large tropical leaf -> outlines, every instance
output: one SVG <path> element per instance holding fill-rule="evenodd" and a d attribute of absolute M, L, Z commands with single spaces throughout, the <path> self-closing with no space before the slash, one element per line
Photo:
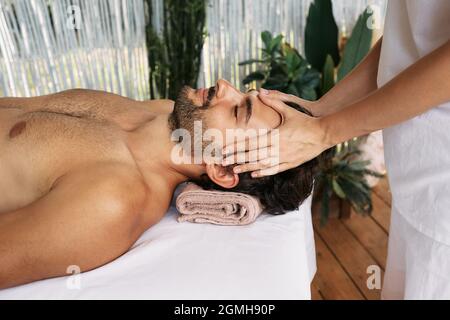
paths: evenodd
<path fill-rule="evenodd" d="M 305 53 L 307 61 L 317 70 L 322 70 L 327 56 L 330 55 L 334 61 L 334 65 L 338 65 L 340 60 L 338 45 L 338 28 L 334 19 L 331 0 L 315 0 L 310 4 L 305 30 Z"/>
<path fill-rule="evenodd" d="M 372 38 L 372 30 L 367 27 L 367 22 L 371 14 L 367 8 L 359 17 L 353 29 L 352 33 L 345 46 L 345 47 L 341 63 L 338 70 L 338 82 L 342 79 L 366 56 L 369 51 Z"/>
<path fill-rule="evenodd" d="M 239 63 L 239 66 L 250 65 L 248 64 L 262 63 L 266 61 L 259 59 L 248 59 L 250 60 L 246 60 Z"/>
<path fill-rule="evenodd" d="M 264 80 L 265 76 L 263 72 L 259 71 L 255 71 L 246 76 L 242 81 L 244 85 L 246 85 L 254 81 L 259 81 Z"/>
<path fill-rule="evenodd" d="M 261 38 L 266 49 L 268 49 L 272 40 L 272 36 L 271 32 L 267 31 L 263 31 L 261 34 Z"/>
<path fill-rule="evenodd" d="M 334 85 L 335 84 L 334 75 L 334 63 L 332 57 L 328 54 L 323 68 L 322 74 L 321 89 L 321 95 L 325 95 Z"/>
<path fill-rule="evenodd" d="M 300 97 L 303 99 L 311 101 L 315 101 L 317 99 L 317 95 L 315 89 L 308 87 L 302 87 L 300 91 Z"/>

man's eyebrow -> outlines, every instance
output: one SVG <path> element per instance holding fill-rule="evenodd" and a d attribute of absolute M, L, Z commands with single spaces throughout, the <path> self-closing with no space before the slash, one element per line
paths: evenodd
<path fill-rule="evenodd" d="M 249 98 L 251 97 L 247 97 L 245 101 L 246 103 L 246 125 L 247 125 L 250 119 L 252 114 L 253 104 L 251 99 Z"/>

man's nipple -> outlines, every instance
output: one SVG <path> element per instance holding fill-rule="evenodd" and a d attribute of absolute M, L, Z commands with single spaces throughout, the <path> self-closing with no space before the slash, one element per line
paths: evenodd
<path fill-rule="evenodd" d="M 26 127 L 26 123 L 25 121 L 21 121 L 21 122 L 16 123 L 11 129 L 9 132 L 9 136 L 11 139 L 16 137 L 22 134 Z"/>

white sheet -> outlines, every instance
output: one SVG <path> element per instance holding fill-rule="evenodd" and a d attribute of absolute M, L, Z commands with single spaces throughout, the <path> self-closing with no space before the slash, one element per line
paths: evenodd
<path fill-rule="evenodd" d="M 310 299 L 310 283 L 316 270 L 314 242 L 310 213 L 311 199 L 307 199 L 299 210 L 279 216 L 262 214 L 255 223 L 247 226 L 222 226 L 176 222 L 176 209 L 171 209 L 162 221 L 145 232 L 130 251 L 107 265 L 78 275 L 49 279 L 0 291 L 0 299 Z"/>

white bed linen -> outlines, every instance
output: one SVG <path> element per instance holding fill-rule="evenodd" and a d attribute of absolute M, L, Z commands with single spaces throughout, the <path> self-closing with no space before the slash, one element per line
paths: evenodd
<path fill-rule="evenodd" d="M 298 210 L 279 216 L 263 214 L 253 224 L 246 226 L 221 226 L 206 224 L 180 223 L 176 221 L 176 210 L 172 207 L 162 221 L 145 232 L 135 244 L 132 249 L 114 261 L 97 269 L 74 276 L 68 276 L 44 280 L 0 291 L 0 299 L 310 299 L 310 283 L 316 270 L 314 242 L 311 220 L 311 199 L 309 198 Z"/>

